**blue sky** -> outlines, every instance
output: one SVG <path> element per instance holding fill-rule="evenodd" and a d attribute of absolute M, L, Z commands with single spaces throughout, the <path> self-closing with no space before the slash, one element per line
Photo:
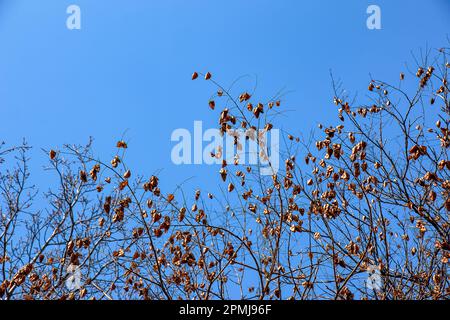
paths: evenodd
<path fill-rule="evenodd" d="M 45 184 L 49 173 L 39 169 L 47 159 L 40 148 L 55 148 L 65 143 L 83 143 L 92 135 L 95 139 L 94 147 L 97 155 L 108 159 L 114 152 L 115 142 L 124 135 L 130 146 L 128 156 L 134 170 L 147 176 L 162 168 L 162 184 L 170 188 L 182 180 L 193 177 L 191 186 L 214 186 L 219 180 L 218 175 L 211 177 L 219 168 L 208 166 L 175 166 L 170 160 L 172 130 L 179 128 L 193 129 L 194 120 L 202 120 L 205 127 L 215 127 L 217 114 L 209 111 L 208 101 L 215 88 L 208 82 L 189 80 L 193 71 L 211 72 L 216 80 L 226 86 L 241 76 L 248 75 L 240 84 L 241 89 L 252 89 L 257 78 L 257 95 L 265 101 L 282 89 L 290 92 L 283 99 L 283 108 L 290 111 L 278 120 L 281 126 L 297 134 L 309 132 L 318 122 L 335 123 L 329 70 L 342 79 L 347 89 L 364 97 L 370 74 L 387 81 L 397 81 L 399 72 L 405 70 L 405 63 L 412 62 L 411 52 L 427 46 L 433 48 L 446 45 L 450 30 L 450 0 L 418 1 L 293 1 L 238 0 L 216 1 L 61 0 L 0 0 L 0 106 L 1 114 L 0 139 L 10 144 L 18 143 L 25 137 L 34 148 L 32 153 L 33 179 L 39 184 Z M 380 5 L 382 30 L 366 29 L 366 7 L 371 4 Z M 71 3 L 80 6 L 82 30 L 66 29 L 66 9 Z"/>

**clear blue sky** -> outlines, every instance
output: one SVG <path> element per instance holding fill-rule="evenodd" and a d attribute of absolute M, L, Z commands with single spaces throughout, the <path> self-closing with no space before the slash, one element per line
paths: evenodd
<path fill-rule="evenodd" d="M 161 168 L 163 184 L 170 187 L 186 178 L 194 177 L 193 187 L 214 185 L 219 178 L 209 178 L 219 169 L 208 166 L 176 166 L 171 163 L 170 152 L 174 144 L 170 142 L 171 132 L 178 127 L 192 129 L 194 120 L 201 120 L 209 127 L 215 127 L 217 114 L 209 112 L 207 102 L 214 89 L 207 81 L 190 81 L 192 71 L 211 71 L 216 80 L 225 85 L 243 75 L 251 75 L 242 83 L 252 88 L 255 77 L 259 80 L 257 93 L 264 101 L 282 89 L 292 92 L 284 98 L 283 108 L 291 110 L 280 122 L 285 128 L 298 133 L 307 132 L 320 121 L 334 120 L 335 111 L 331 106 L 332 96 L 329 69 L 343 80 L 347 89 L 364 96 L 370 72 L 380 79 L 396 81 L 406 62 L 412 62 L 411 52 L 420 48 L 446 46 L 450 30 L 450 0 L 368 1 L 301 1 L 229 0 L 225 1 L 121 0 L 0 0 L 0 105 L 1 115 L 0 138 L 10 144 L 18 143 L 25 137 L 35 148 L 32 154 L 34 167 L 40 169 L 46 158 L 39 148 L 53 148 L 64 143 L 83 143 L 92 135 L 95 139 L 94 145 L 97 155 L 108 158 L 113 153 L 116 140 L 124 134 L 130 146 L 129 157 L 136 171 L 149 175 Z M 81 7 L 82 29 L 70 31 L 66 27 L 66 7 L 75 3 Z M 366 24 L 368 4 L 377 4 L 381 8 L 382 30 L 367 30 Z M 48 173 L 41 170 L 34 173 L 34 180 L 45 184 Z"/>

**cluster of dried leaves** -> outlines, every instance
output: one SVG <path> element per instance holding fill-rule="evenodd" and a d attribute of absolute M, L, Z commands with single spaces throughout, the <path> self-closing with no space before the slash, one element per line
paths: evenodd
<path fill-rule="evenodd" d="M 126 141 L 118 141 L 116 154 L 111 160 L 101 161 L 92 155 L 91 146 L 65 146 L 60 150 L 49 150 L 49 170 L 58 177 L 43 198 L 29 182 L 27 144 L 0 152 L 0 158 L 5 161 L 15 155 L 16 165 L 9 170 L 3 162 L 0 177 L 1 204 L 0 215 L 0 299 L 220 299 L 235 298 L 258 299 L 445 299 L 450 296 L 448 269 L 450 254 L 450 160 L 448 156 L 450 115 L 448 76 L 448 50 L 442 49 L 430 65 L 425 59 L 415 72 L 401 73 L 398 86 L 373 79 L 369 85 L 368 104 L 358 105 L 344 94 L 340 83 L 333 82 L 335 94 L 334 102 L 340 124 L 333 126 L 319 125 L 320 135 L 304 141 L 292 134 L 287 135 L 284 168 L 271 177 L 260 176 L 257 168 L 224 161 L 218 172 L 218 181 L 225 184 L 224 197 L 197 189 L 190 197 L 184 192 L 167 193 L 161 190 L 158 176 L 143 177 L 133 174 L 125 159 Z M 259 102 L 248 91 L 235 95 L 218 84 L 208 72 L 203 77 L 218 87 L 208 104 L 213 111 L 222 106 L 219 116 L 219 127 L 223 134 L 232 134 L 233 130 L 244 128 L 271 130 L 274 125 L 269 121 L 282 107 L 281 99 Z M 365 286 L 368 268 L 379 269 L 382 281 L 377 291 Z M 73 266 L 80 268 L 80 288 L 69 289 L 66 284 Z M 262 145 L 261 137 L 257 134 L 244 139 L 255 139 Z M 235 138 L 236 149 L 245 142 Z M 210 156 L 218 156 L 222 150 L 214 150 Z M 200 76 L 194 72 L 192 80 Z"/>

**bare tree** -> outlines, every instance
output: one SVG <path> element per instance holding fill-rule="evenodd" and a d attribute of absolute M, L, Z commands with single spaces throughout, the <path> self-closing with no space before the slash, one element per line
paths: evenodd
<path fill-rule="evenodd" d="M 260 176 L 257 166 L 223 162 L 218 174 L 225 185 L 223 194 L 215 195 L 203 190 L 188 191 L 180 188 L 170 194 L 159 189 L 159 176 L 138 176 L 127 164 L 125 155 L 128 145 L 124 140 L 117 143 L 117 152 L 112 160 L 102 161 L 94 156 L 90 142 L 85 146 L 66 145 L 58 150 L 49 150 L 48 171 L 56 178 L 48 183 L 48 191 L 43 193 L 30 184 L 27 155 L 30 148 L 27 144 L 8 149 L 3 144 L 0 150 L 0 188 L 1 192 L 0 223 L 0 298 L 5 299 L 409 299 L 447 299 L 450 295 L 448 269 L 450 254 L 449 220 L 450 202 L 450 161 L 448 157 L 450 113 L 448 78 L 448 47 L 433 55 L 429 51 L 411 72 L 401 73 L 397 85 L 371 79 L 366 103 L 360 103 L 346 95 L 341 82 L 333 80 L 334 102 L 340 124 L 332 126 L 319 126 L 321 132 L 304 140 L 287 133 L 283 151 L 284 168 L 271 176 Z M 200 74 L 218 89 L 209 103 L 211 110 L 223 105 L 219 113 L 219 127 L 224 135 L 237 129 L 270 131 L 283 107 L 280 97 L 259 103 L 249 92 L 235 94 L 221 86 L 208 74 Z M 266 142 L 257 134 L 245 136 L 265 148 Z M 372 271 L 378 282 L 368 286 Z M 236 137 L 236 151 L 245 142 Z"/>

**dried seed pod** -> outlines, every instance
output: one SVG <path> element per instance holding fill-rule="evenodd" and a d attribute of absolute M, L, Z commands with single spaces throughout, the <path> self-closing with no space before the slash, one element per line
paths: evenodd
<path fill-rule="evenodd" d="M 423 68 L 421 67 L 419 67 L 417 72 L 416 75 L 417 77 L 421 77 L 424 72 Z"/>
<path fill-rule="evenodd" d="M 187 208 L 183 207 L 179 210 L 179 222 L 182 222 L 184 219 L 186 211 L 186 209 Z"/>
<path fill-rule="evenodd" d="M 128 147 L 127 143 L 122 140 L 120 141 L 118 141 L 116 145 L 117 148 L 121 148 L 126 149 Z"/>
<path fill-rule="evenodd" d="M 223 181 L 226 181 L 227 175 L 227 170 L 225 168 L 221 168 L 219 172 Z"/>
<path fill-rule="evenodd" d="M 79 173 L 80 180 L 84 183 L 88 182 L 87 181 L 87 175 L 85 171 L 83 170 L 82 169 Z"/>
<path fill-rule="evenodd" d="M 123 190 L 127 185 L 128 187 L 128 180 L 126 180 L 122 181 L 119 185 L 119 190 Z"/>
<path fill-rule="evenodd" d="M 121 161 L 119 157 L 117 155 L 111 160 L 111 164 L 113 168 L 116 168 Z"/>

